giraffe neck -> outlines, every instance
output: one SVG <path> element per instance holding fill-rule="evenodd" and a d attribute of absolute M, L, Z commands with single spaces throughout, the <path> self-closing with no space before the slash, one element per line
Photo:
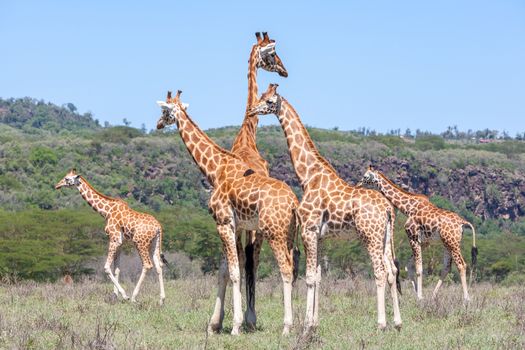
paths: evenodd
<path fill-rule="evenodd" d="M 181 111 L 178 115 L 177 120 L 177 126 L 182 139 L 191 155 L 203 174 L 205 175 L 212 186 L 216 188 L 219 168 L 228 158 L 237 158 L 236 156 L 220 147 L 203 132 L 187 114 L 185 111 Z"/>
<path fill-rule="evenodd" d="M 236 152 L 239 148 L 248 147 L 258 152 L 256 145 L 256 136 L 258 121 L 258 116 L 250 116 L 246 113 L 240 130 L 233 143 L 232 152 Z M 257 54 L 256 45 L 254 45 L 250 55 L 248 73 L 248 96 L 246 110 L 247 111 L 257 102 L 258 96 L 257 73 Z"/>
<path fill-rule="evenodd" d="M 113 208 L 117 201 L 116 199 L 106 196 L 95 190 L 81 175 L 80 179 L 80 183 L 77 187 L 81 195 L 84 199 L 91 207 L 105 218 L 106 218 Z"/>
<path fill-rule="evenodd" d="M 407 192 L 395 184 L 387 178 L 384 174 L 377 172 L 379 175 L 379 182 L 378 184 L 379 190 L 394 206 L 400 210 L 406 215 L 414 209 L 415 205 L 418 202 L 416 196 L 412 194 Z"/>
<path fill-rule="evenodd" d="M 336 171 L 320 154 L 295 110 L 285 99 L 281 97 L 281 105 L 278 117 L 280 123 L 284 131 L 287 141 L 290 155 L 293 166 L 304 190 L 310 180 L 321 172 L 325 172 L 328 176 L 334 176 L 338 178 Z"/>

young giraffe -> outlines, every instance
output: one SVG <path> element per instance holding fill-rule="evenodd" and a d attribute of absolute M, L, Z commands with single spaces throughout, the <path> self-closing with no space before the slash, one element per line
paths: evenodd
<path fill-rule="evenodd" d="M 283 77 L 287 77 L 288 74 L 281 60 L 277 54 L 275 48 L 275 41 L 270 39 L 266 32 L 260 33 L 255 33 L 257 41 L 252 47 L 250 54 L 248 68 L 248 87 L 247 110 L 258 100 L 257 71 L 259 67 L 270 72 L 276 72 Z M 261 234 L 256 231 L 246 231 L 245 262 L 245 271 L 246 295 L 247 307 L 245 315 L 245 321 L 248 328 L 252 329 L 256 329 L 255 293 L 256 273 L 258 268 L 260 252 L 262 245 L 263 238 Z M 258 120 L 245 115 L 243 123 L 233 143 L 231 152 L 237 155 L 254 171 L 262 175 L 269 176 L 268 165 L 265 159 L 262 158 L 257 148 L 256 141 L 256 135 Z"/>
<path fill-rule="evenodd" d="M 186 113 L 187 106 L 180 101 L 180 90 L 173 99 L 169 91 L 166 102 L 157 102 L 164 111 L 157 124 L 157 129 L 176 123 L 182 139 L 194 160 L 213 187 L 213 191 L 209 203 L 209 208 L 216 223 L 218 232 L 223 244 L 223 251 L 227 259 L 227 265 L 222 263 L 219 273 L 219 287 L 214 311 L 207 332 L 215 332 L 221 329 L 224 316 L 224 297 L 228 279 L 227 270 L 233 286 L 233 322 L 232 335 L 238 335 L 243 319 L 240 286 L 240 263 L 238 252 L 241 232 L 246 230 L 262 232 L 263 237 L 268 240 L 279 266 L 283 283 L 284 307 L 284 323 L 283 334 L 288 334 L 293 322 L 291 299 L 292 282 L 294 278 L 293 245 L 296 229 L 295 208 L 299 204 L 292 190 L 283 182 L 255 172 L 237 156 L 221 148 L 208 137 L 193 121 Z"/>
<path fill-rule="evenodd" d="M 319 325 L 318 310 L 319 290 L 321 279 L 321 267 L 318 257 L 322 239 L 332 236 L 336 237 L 350 234 L 351 229 L 356 229 L 358 236 L 366 247 L 372 261 L 377 289 L 378 324 L 381 329 L 386 328 L 385 302 L 385 284 L 389 282 L 393 304 L 395 326 L 399 329 L 402 323 L 399 309 L 397 291 L 395 286 L 398 269 L 394 261 L 393 230 L 395 215 L 393 206 L 377 191 L 351 186 L 341 179 L 331 165 L 321 156 L 296 112 L 290 104 L 276 92 L 277 84 L 270 84 L 269 88 L 251 110 L 249 115 L 264 114 L 276 114 L 285 133 L 292 162 L 304 192 L 302 200 L 297 210 L 301 223 L 301 232 L 306 254 L 306 270 L 307 300 L 305 326 L 305 333 Z"/>
<path fill-rule="evenodd" d="M 77 174 L 75 169 L 71 169 L 55 186 L 57 190 L 63 187 L 76 187 L 82 196 L 91 207 L 105 218 L 106 222 L 105 231 L 109 238 L 109 246 L 107 259 L 104 268 L 106 273 L 114 285 L 114 293 L 118 296 L 119 292 L 125 300 L 129 299 L 125 291 L 119 283 L 120 265 L 120 247 L 124 239 L 131 240 L 135 245 L 142 262 L 142 271 L 131 298 L 134 303 L 147 272 L 155 265 L 158 276 L 160 288 L 160 304 L 163 304 L 165 297 L 162 269 L 164 257 L 161 252 L 162 228 L 160 224 L 153 216 L 132 210 L 124 201 L 106 196 L 94 189 L 81 175 Z M 114 264 L 114 274 L 110 268 Z M 151 257 L 153 255 L 153 264 Z"/>
<path fill-rule="evenodd" d="M 466 264 L 461 253 L 461 242 L 463 231 L 463 226 L 469 226 L 473 231 L 472 261 L 473 269 L 477 258 L 477 250 L 475 242 L 475 231 L 473 225 L 455 213 L 437 207 L 430 202 L 426 196 L 405 191 L 388 179 L 384 174 L 369 166 L 360 183 L 372 184 L 398 209 L 408 217 L 405 227 L 413 254 L 409 272 L 417 294 L 418 299 L 423 299 L 422 288 L 422 277 L 423 273 L 422 260 L 422 249 L 429 245 L 432 239 L 441 238 L 444 245 L 444 266 L 439 280 L 433 292 L 433 297 L 435 297 L 444 279 L 450 271 L 452 258 L 460 273 L 464 299 L 469 300 L 466 277 Z M 413 264 L 415 260 L 417 284 L 413 281 Z"/>

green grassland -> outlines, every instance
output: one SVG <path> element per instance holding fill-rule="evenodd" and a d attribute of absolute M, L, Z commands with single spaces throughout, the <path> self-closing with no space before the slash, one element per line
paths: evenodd
<path fill-rule="evenodd" d="M 282 322 L 282 294 L 280 280 L 272 277 L 258 283 L 257 294 L 258 329 L 252 333 L 243 332 L 238 338 L 230 335 L 232 321 L 230 289 L 227 294 L 224 332 L 207 337 L 205 329 L 212 310 L 216 288 L 216 277 L 208 276 L 167 281 L 166 287 L 167 297 L 164 307 L 158 306 L 158 286 L 151 277 L 146 283 L 136 304 L 116 299 L 112 294 L 112 285 L 105 281 L 86 281 L 64 286 L 62 282 L 39 284 L 29 282 L 0 286 L 0 349 L 46 349 L 50 348 L 105 349 L 296 349 L 304 348 L 320 349 L 522 349 L 525 345 L 525 290 L 521 287 L 504 288 L 487 283 L 475 284 L 471 290 L 471 303 L 463 305 L 460 288 L 457 284 L 446 284 L 436 300 L 426 299 L 418 303 L 408 284 L 403 282 L 405 292 L 401 298 L 403 329 L 399 332 L 393 328 L 391 304 L 387 299 L 388 327 L 384 332 L 376 329 L 376 311 L 375 290 L 373 281 L 361 278 L 336 280 L 331 278 L 323 280 L 320 304 L 320 326 L 317 332 L 307 340 L 300 336 L 304 310 L 305 286 L 303 281 L 298 281 L 294 293 L 294 328 L 290 336 L 281 338 Z M 430 285 L 424 291 L 427 297 L 431 292 Z M 129 289 L 133 285 L 128 281 L 123 284 Z"/>

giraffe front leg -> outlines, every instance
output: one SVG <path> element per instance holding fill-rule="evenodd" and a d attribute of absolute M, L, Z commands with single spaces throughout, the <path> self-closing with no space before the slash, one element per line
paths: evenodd
<path fill-rule="evenodd" d="M 422 262 L 422 252 L 421 245 L 417 239 L 410 238 L 409 242 L 413 252 L 413 257 L 415 265 L 417 282 L 416 287 L 417 297 L 418 301 L 423 299 L 422 286 L 423 271 Z"/>
<path fill-rule="evenodd" d="M 256 231 L 247 231 L 245 251 L 245 280 L 247 308 L 246 307 L 245 318 L 246 327 L 251 330 L 255 330 L 257 319 L 255 307 L 255 299 L 257 271 L 258 269 L 260 252 L 262 247 L 263 235 Z"/>
<path fill-rule="evenodd" d="M 233 318 L 232 335 L 238 335 L 243 322 L 242 303 L 242 297 L 240 287 L 240 269 L 237 250 L 236 234 L 231 223 L 229 223 L 216 225 L 222 241 L 224 249 L 228 262 L 229 277 L 232 283 L 233 297 Z"/>
<path fill-rule="evenodd" d="M 121 286 L 118 281 L 113 274 L 111 268 L 118 250 L 122 242 L 120 239 L 120 232 L 118 235 L 110 238 L 110 240 L 107 259 L 104 268 L 105 272 L 113 283 L 115 287 L 125 300 L 129 299 L 125 291 Z"/>
<path fill-rule="evenodd" d="M 119 282 L 120 268 L 120 257 L 121 253 L 120 248 L 118 248 L 116 253 L 115 254 L 114 262 L 113 263 L 114 271 L 114 275 L 117 282 Z M 118 298 L 119 293 L 118 289 L 115 284 L 114 287 L 114 293 Z"/>
<path fill-rule="evenodd" d="M 306 284 L 307 288 L 306 313 L 304 323 L 304 333 L 307 334 L 315 328 L 314 316 L 315 312 L 315 301 L 318 273 L 318 261 L 317 252 L 318 241 L 317 234 L 318 230 L 314 229 L 309 230 L 303 229 L 302 237 L 306 258 Z"/>
<path fill-rule="evenodd" d="M 217 333 L 222 329 L 222 327 L 224 316 L 224 306 L 225 294 L 228 281 L 228 265 L 226 257 L 223 252 L 219 269 L 218 280 L 218 288 L 214 310 L 209 322 L 208 329 L 208 334 Z"/>
<path fill-rule="evenodd" d="M 431 297 L 436 298 L 437 294 L 442 284 L 444 279 L 445 279 L 449 272 L 451 267 L 451 256 L 449 251 L 446 247 L 444 250 L 443 267 L 443 269 L 441 273 L 439 281 L 437 283 L 435 288 L 433 292 L 433 296 Z"/>

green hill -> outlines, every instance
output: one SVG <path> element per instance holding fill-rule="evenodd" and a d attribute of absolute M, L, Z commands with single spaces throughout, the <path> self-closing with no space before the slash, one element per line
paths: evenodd
<path fill-rule="evenodd" d="M 110 196 L 121 197 L 137 209 L 152 212 L 161 219 L 166 231 L 165 247 L 183 251 L 203 261 L 203 270 L 214 270 L 221 248 L 212 221 L 206 210 L 209 194 L 203 185 L 204 179 L 190 157 L 176 130 L 148 133 L 125 126 L 102 128 L 89 114 L 79 115 L 73 105 L 62 107 L 28 98 L 0 100 L 0 212 L 3 221 L 0 232 L 0 274 L 40 279 L 56 277 L 66 270 L 84 274 L 83 264 L 93 256 L 102 254 L 104 248 L 103 220 L 90 210 L 76 191 L 69 189 L 55 191 L 53 186 L 73 166 L 100 191 Z M 396 182 L 405 185 L 409 190 L 429 195 L 434 202 L 443 207 L 455 210 L 474 223 L 492 250 L 491 256 L 484 255 L 483 239 L 480 240 L 480 263 L 485 264 L 480 273 L 486 278 L 503 278 L 510 273 L 523 271 L 525 264 L 522 257 L 516 258 L 508 251 L 525 252 L 525 142 L 517 140 L 498 140 L 484 145 L 466 138 L 445 139 L 439 135 L 419 133 L 417 137 L 378 134 L 374 132 L 329 130 L 309 128 L 310 133 L 322 153 L 334 166 L 342 177 L 350 183 L 358 182 L 370 162 L 381 169 Z M 272 176 L 289 183 L 300 197 L 301 192 L 291 164 L 282 130 L 277 125 L 259 128 L 258 143 L 261 153 L 269 162 Z M 358 242 L 347 242 L 343 244 L 327 244 L 334 271 L 367 269 L 367 257 L 361 251 Z M 226 127 L 207 131 L 212 138 L 223 147 L 230 147 L 239 127 Z M 35 264 L 26 264 L 27 257 L 32 256 L 34 260 L 43 259 L 51 254 L 56 258 L 46 274 L 37 274 Z M 400 216 L 397 235 L 400 256 L 406 258 L 409 254 Z M 67 239 L 81 239 L 85 245 L 80 255 L 67 243 Z M 32 240 L 16 251 L 9 248 L 13 240 L 22 239 Z M 427 260 L 428 269 L 436 269 L 441 260 L 438 248 L 437 258 Z M 75 224 L 72 218 L 77 210 L 87 222 L 81 225 Z M 262 276 L 271 263 L 270 255 L 264 252 Z M 33 229 L 31 225 L 38 225 L 56 234 Z M 39 249 L 39 242 L 45 242 L 53 248 Z M 502 237 L 507 237 L 505 243 L 492 247 Z M 469 233 L 463 246 L 468 246 Z"/>

